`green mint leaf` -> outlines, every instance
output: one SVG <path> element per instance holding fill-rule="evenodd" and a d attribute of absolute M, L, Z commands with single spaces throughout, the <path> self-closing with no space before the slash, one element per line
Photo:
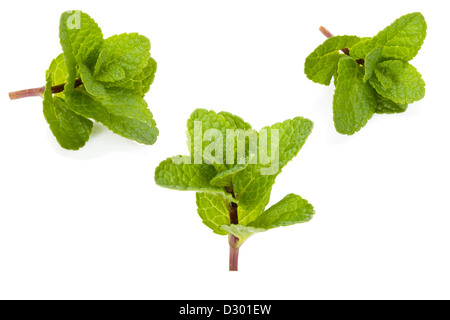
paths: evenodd
<path fill-rule="evenodd" d="M 70 94 L 74 89 L 77 66 L 79 63 L 83 63 L 90 67 L 92 67 L 98 56 L 103 40 L 103 35 L 101 30 L 92 18 L 91 18 L 85 13 L 76 10 L 65 12 L 61 15 L 59 35 L 62 48 L 64 53 L 64 57 L 68 74 L 66 79 L 65 94 Z"/>
<path fill-rule="evenodd" d="M 232 168 L 222 172 L 218 173 L 211 181 L 211 185 L 219 187 L 231 187 L 232 185 L 232 180 L 235 175 L 239 172 L 247 168 L 252 160 L 256 158 L 256 155 L 251 155 L 251 156 L 244 159 L 245 163 L 241 164 L 237 164 L 232 167 Z"/>
<path fill-rule="evenodd" d="M 46 89 L 44 93 L 43 108 L 44 116 L 49 125 L 50 129 L 60 145 L 62 147 L 69 150 L 78 150 L 86 144 L 92 131 L 93 123 L 89 120 L 75 113 L 67 108 L 64 100 L 58 97 L 53 97 L 51 90 L 52 83 L 51 76 L 48 72 Z"/>
<path fill-rule="evenodd" d="M 236 200 L 237 198 L 239 202 L 238 212 L 239 224 L 246 225 L 253 220 L 263 212 L 270 199 L 270 194 L 277 175 L 262 175 L 259 167 L 255 166 L 249 166 L 247 169 L 240 172 L 233 178 L 233 184 Z"/>
<path fill-rule="evenodd" d="M 238 210 L 238 214 L 239 224 L 243 226 L 247 226 L 251 222 L 263 213 L 267 205 L 269 204 L 272 188 L 275 182 L 275 177 L 272 181 L 268 178 L 267 182 L 262 179 L 259 182 L 262 187 L 259 194 L 260 199 L 259 202 L 254 202 L 247 205 L 242 201 L 243 205 L 239 205 Z"/>
<path fill-rule="evenodd" d="M 84 63 L 80 63 L 79 66 L 79 70 L 81 78 L 83 82 L 84 87 L 89 94 L 96 97 L 103 97 L 107 94 L 104 86 L 99 82 L 94 79 L 92 72 Z"/>
<path fill-rule="evenodd" d="M 425 83 L 417 69 L 407 62 L 396 60 L 388 60 L 377 65 L 375 69 L 375 73 L 377 77 L 373 77 L 370 79 L 370 83 L 377 92 L 384 97 L 399 104 L 410 104 L 423 98 L 425 94 Z"/>
<path fill-rule="evenodd" d="M 363 37 L 365 38 L 361 38 L 361 41 L 354 45 L 349 51 L 350 56 L 356 60 L 363 59 L 367 56 L 370 51 L 374 49 L 374 47 L 372 41 L 373 38 L 369 37 Z"/>
<path fill-rule="evenodd" d="M 206 164 L 185 164 L 182 160 L 186 157 L 178 156 L 173 158 L 169 158 L 159 164 L 155 171 L 155 181 L 157 185 L 167 188 L 185 191 L 200 191 L 219 192 L 223 192 L 223 189 L 211 186 L 210 181 L 216 174 L 214 167 Z"/>
<path fill-rule="evenodd" d="M 376 65 L 379 63 L 382 58 L 382 47 L 376 47 L 373 49 L 367 54 L 364 65 L 365 65 L 365 74 L 363 80 L 365 82 L 367 82 L 373 75 Z"/>
<path fill-rule="evenodd" d="M 359 65 L 353 58 L 346 56 L 339 61 L 337 85 L 333 99 L 333 117 L 336 130 L 340 133 L 350 135 L 360 130 L 374 114 L 376 106 L 376 100 L 375 93 L 370 84 L 363 81 L 364 73 L 364 67 Z"/>
<path fill-rule="evenodd" d="M 256 228 L 270 229 L 282 226 L 287 226 L 299 223 L 304 223 L 311 220 L 314 214 L 314 210 L 313 206 L 299 196 L 294 194 L 290 194 L 264 212 L 253 221 L 248 224 L 248 226 Z"/>
<path fill-rule="evenodd" d="M 136 92 L 143 96 L 149 91 L 150 87 L 154 80 L 157 67 L 157 63 L 151 56 L 148 61 L 147 66 L 143 68 L 141 72 L 130 79 L 125 79 L 120 81 L 112 82 L 103 82 L 102 85 L 107 88 L 123 88 L 131 90 Z"/>
<path fill-rule="evenodd" d="M 87 118 L 90 118 L 105 125 L 110 130 L 117 134 L 140 143 L 149 145 L 154 144 L 159 133 L 152 115 L 145 101 L 139 94 L 129 90 L 123 89 L 106 89 L 106 96 L 95 99 L 87 93 L 84 87 L 76 90 L 66 98 L 69 106 L 73 111 Z"/>
<path fill-rule="evenodd" d="M 229 211 L 228 209 L 229 203 L 222 195 L 214 193 L 201 192 L 197 192 L 196 195 L 197 211 L 202 220 L 203 223 L 211 229 L 212 229 L 214 233 L 221 235 L 227 235 L 227 232 L 221 229 L 222 224 L 229 225 L 230 223 Z"/>
<path fill-rule="evenodd" d="M 57 85 L 64 84 L 67 78 L 68 74 L 66 65 L 64 57 L 64 54 L 60 54 L 58 57 L 53 60 L 52 61 L 48 70 L 47 71 L 47 77 L 50 77 L 51 83 L 55 85 Z M 65 98 L 65 96 L 63 92 L 60 92 L 53 95 L 56 97 Z M 76 72 L 76 76 L 79 76 L 78 72 Z"/>
<path fill-rule="evenodd" d="M 239 247 L 251 236 L 257 233 L 263 232 L 267 231 L 267 229 L 261 228 L 257 228 L 245 226 L 238 224 L 233 224 L 229 225 L 224 225 L 220 226 L 220 230 L 227 233 L 235 235 L 239 240 L 237 247 Z"/>
<path fill-rule="evenodd" d="M 314 126 L 312 121 L 308 119 L 301 117 L 298 117 L 278 123 L 266 128 L 269 129 L 269 133 L 272 133 L 274 129 L 279 130 L 279 141 L 278 145 L 279 153 L 279 159 L 280 167 L 278 173 L 280 173 L 282 168 L 297 155 L 305 143 L 307 139 L 312 132 Z"/>
<path fill-rule="evenodd" d="M 425 20 L 422 14 L 418 12 L 414 12 L 403 16 L 396 20 L 392 24 L 381 31 L 372 39 L 372 47 L 383 46 L 382 56 L 385 58 L 407 61 L 412 60 L 418 53 L 425 39 L 427 27 Z"/>
<path fill-rule="evenodd" d="M 381 56 L 386 59 L 390 59 L 406 61 L 412 60 L 416 56 L 422 45 L 426 36 L 427 25 L 422 14 L 418 12 L 405 15 L 396 20 L 390 25 L 381 31 L 374 37 L 362 41 L 350 50 L 350 55 L 356 59 L 365 59 L 368 53 L 376 47 L 381 47 L 382 49 Z"/>
<path fill-rule="evenodd" d="M 304 71 L 308 78 L 314 82 L 326 85 L 330 84 L 332 76 L 334 75 L 337 68 L 339 59 L 343 56 L 338 51 L 344 48 L 351 48 L 360 41 L 360 38 L 355 36 L 334 36 L 324 41 L 324 43 L 316 48 L 305 60 L 305 64 Z"/>
<path fill-rule="evenodd" d="M 107 82 L 114 82 L 132 78 L 142 72 L 142 71 L 148 64 L 150 56 L 150 40 L 144 36 L 134 33 L 124 33 L 119 35 L 115 35 L 105 40 L 102 47 L 95 67 L 94 76 L 98 81 Z"/>
<path fill-rule="evenodd" d="M 218 115 L 224 118 L 228 124 L 227 127 L 231 129 L 251 130 L 252 128 L 250 124 L 244 121 L 241 117 L 231 114 L 232 113 L 222 111 L 218 113 Z"/>
<path fill-rule="evenodd" d="M 309 120 L 301 117 L 297 117 L 291 120 L 287 120 L 282 123 L 278 123 L 260 130 L 259 137 L 265 132 L 267 132 L 268 145 L 273 144 L 274 150 L 278 150 L 278 163 L 274 163 L 273 159 L 268 165 L 251 165 L 236 174 L 233 178 L 233 184 L 235 196 L 239 203 L 239 223 L 245 225 L 256 217 L 263 211 L 269 200 L 271 190 L 277 176 L 285 165 L 296 156 L 306 141 L 307 137 L 312 133 L 313 123 Z M 276 129 L 278 133 L 278 144 L 273 139 L 273 135 Z"/>
<path fill-rule="evenodd" d="M 51 83 L 54 84 L 61 84 L 65 83 L 67 75 L 67 70 L 64 58 L 64 54 L 60 54 L 57 58 L 53 59 L 47 72 L 47 76 L 50 76 Z"/>
<path fill-rule="evenodd" d="M 299 196 L 294 194 L 290 194 L 271 207 L 260 215 L 253 221 L 246 225 L 238 224 L 224 224 L 220 226 L 220 230 L 235 235 L 239 240 L 238 247 L 251 236 L 257 233 L 282 226 L 287 226 L 301 223 L 305 223 L 311 220 L 315 214 L 313 206 Z"/>
<path fill-rule="evenodd" d="M 392 71 L 394 70 L 390 70 L 390 72 L 383 72 L 376 68 L 375 72 L 376 76 L 373 80 L 378 80 L 379 83 L 383 88 L 388 89 L 394 86 L 395 79 L 394 78 L 395 74 Z M 399 72 L 402 68 L 401 63 L 396 65 L 400 67 L 398 68 L 394 68 L 398 70 Z M 391 65 L 394 67 L 395 65 L 396 64 Z M 395 60 L 399 62 L 401 61 L 397 60 Z"/>
<path fill-rule="evenodd" d="M 234 151 L 233 161 L 227 161 L 227 134 L 227 130 L 242 130 L 242 132 L 252 129 L 250 125 L 238 117 L 226 112 L 221 112 L 217 113 L 213 111 L 208 111 L 204 109 L 196 109 L 191 115 L 187 123 L 187 127 L 188 147 L 195 163 L 205 162 L 214 166 L 219 173 L 231 169 L 237 162 L 237 153 L 235 147 L 228 152 Z M 216 129 L 221 132 L 221 136 L 208 136 L 206 133 L 211 129 Z M 227 162 L 233 163 L 227 165 Z"/>
<path fill-rule="evenodd" d="M 405 112 L 408 106 L 407 104 L 398 104 L 378 94 L 376 95 L 377 99 L 377 105 L 375 111 L 378 114 L 387 114 L 400 113 Z"/>

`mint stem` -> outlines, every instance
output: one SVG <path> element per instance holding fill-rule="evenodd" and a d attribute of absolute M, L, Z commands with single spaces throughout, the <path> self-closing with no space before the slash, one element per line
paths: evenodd
<path fill-rule="evenodd" d="M 230 250 L 229 263 L 229 271 L 238 271 L 238 265 L 239 249 L 238 245 L 239 241 L 239 238 L 232 234 L 230 234 L 229 241 Z M 232 224 L 238 224 L 238 206 L 236 203 L 232 202 L 229 206 L 230 222 Z"/>
<path fill-rule="evenodd" d="M 329 31 L 329 30 L 322 26 L 320 26 L 319 30 L 322 34 L 328 38 L 335 36 Z M 350 53 L 348 48 L 344 48 L 340 50 L 346 55 L 350 56 Z M 361 65 L 364 65 L 364 59 L 360 59 L 356 60 L 356 62 Z"/>
<path fill-rule="evenodd" d="M 329 30 L 322 26 L 321 27 L 320 25 L 319 30 L 322 34 L 328 38 L 335 36 L 329 31 Z"/>
<path fill-rule="evenodd" d="M 23 90 L 12 92 L 10 92 L 9 95 L 10 99 L 13 100 L 29 97 L 36 96 L 42 96 L 45 90 L 45 86 L 43 87 L 36 88 Z"/>
<path fill-rule="evenodd" d="M 44 91 L 45 93 L 45 86 L 37 88 L 22 90 L 8 93 L 11 100 L 14 100 L 28 97 L 37 96 L 41 96 L 42 98 Z M 63 91 L 65 86 L 65 84 L 59 84 L 61 85 L 52 86 L 51 90 L 53 94 L 59 93 Z M 75 81 L 74 88 L 76 88 L 82 85 L 83 83 L 81 79 L 76 79 Z"/>
<path fill-rule="evenodd" d="M 320 26 L 319 30 L 322 34 L 328 38 L 335 36 L 329 31 L 329 30 L 322 26 Z M 341 49 L 342 52 L 347 55 L 351 55 L 349 54 L 349 50 L 348 48 L 345 48 Z"/>
<path fill-rule="evenodd" d="M 229 267 L 229 271 L 238 271 L 238 267 L 239 247 L 237 247 L 237 246 L 239 239 L 235 236 L 231 234 L 230 233 L 229 245 L 230 243 L 230 248 Z"/>

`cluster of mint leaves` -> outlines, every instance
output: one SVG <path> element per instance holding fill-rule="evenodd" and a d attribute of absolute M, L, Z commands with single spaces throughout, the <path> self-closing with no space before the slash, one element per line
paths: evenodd
<path fill-rule="evenodd" d="M 234 164 L 222 163 L 213 160 L 204 153 L 201 163 L 195 165 L 193 155 L 199 147 L 194 144 L 195 134 L 194 126 L 197 121 L 202 122 L 202 134 L 212 128 L 220 130 L 223 135 L 223 141 L 226 141 L 227 130 L 243 130 L 240 132 L 252 132 L 259 137 L 260 133 L 252 129 L 250 125 L 239 117 L 226 112 L 216 112 L 203 109 L 196 109 L 191 115 L 187 123 L 188 146 L 190 150 L 190 156 L 176 156 L 161 162 L 155 171 L 155 180 L 157 185 L 171 189 L 187 191 L 196 191 L 196 201 L 199 215 L 205 225 L 209 227 L 215 233 L 221 235 L 233 234 L 238 240 L 235 245 L 239 247 L 247 238 L 256 233 L 265 231 L 273 228 L 306 222 L 312 219 L 314 212 L 314 207 L 298 195 L 290 194 L 266 210 L 265 209 L 269 202 L 271 191 L 277 176 L 285 165 L 298 154 L 312 130 L 313 124 L 310 120 L 299 117 L 263 128 L 267 134 L 267 140 L 271 144 L 272 131 L 266 129 L 278 129 L 278 145 L 272 144 L 271 152 L 279 151 L 279 167 L 276 173 L 269 175 L 262 174 L 261 169 L 271 165 L 249 160 L 253 157 L 258 157 L 247 148 L 245 158 L 237 159 L 236 144 L 232 147 L 223 147 L 223 158 L 234 157 Z M 203 152 L 213 142 L 203 140 L 201 147 Z M 230 220 L 230 212 L 237 209 L 237 221 Z M 189 163 L 185 163 L 182 159 L 189 159 Z"/>
<path fill-rule="evenodd" d="M 416 12 L 402 16 L 372 38 L 360 38 L 356 36 L 332 36 L 319 46 L 306 58 L 304 71 L 309 79 L 320 84 L 329 85 L 333 76 L 336 89 L 333 99 L 333 117 L 336 130 L 342 134 L 351 135 L 360 130 L 375 113 L 382 114 L 400 113 L 406 111 L 408 105 L 423 98 L 425 94 L 425 84 L 419 72 L 409 63 L 417 54 L 425 39 L 427 26 L 424 18 L 421 13 Z M 348 54 L 339 53 L 343 48 Z"/>
<path fill-rule="evenodd" d="M 77 150 L 85 145 L 92 131 L 93 123 L 91 119 L 102 124 L 116 134 L 143 144 L 151 145 L 156 141 L 158 134 L 156 124 L 144 98 L 154 80 L 157 64 L 150 54 L 150 39 L 136 33 L 125 33 L 104 39 L 101 30 L 93 19 L 81 11 L 68 11 L 61 14 L 59 33 L 63 53 L 53 60 L 46 74 L 46 84 L 43 103 L 45 118 L 58 142 L 64 149 Z M 64 85 L 64 91 L 53 94 L 52 87 Z"/>

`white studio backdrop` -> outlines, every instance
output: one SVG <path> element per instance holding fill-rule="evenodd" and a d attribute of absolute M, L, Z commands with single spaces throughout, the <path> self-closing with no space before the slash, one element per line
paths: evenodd
<path fill-rule="evenodd" d="M 2 2 L 0 6 L 1 57 L 0 134 L 0 299 L 420 299 L 449 298 L 450 239 L 448 123 L 450 115 L 445 54 L 449 49 L 444 1 L 380 1 L 370 6 L 357 1 L 80 1 L 24 1 Z M 310 223 L 272 230 L 251 237 L 241 248 L 238 274 L 228 272 L 228 238 L 213 234 L 201 221 L 196 212 L 195 193 L 163 189 L 154 184 L 154 170 L 160 161 L 177 154 L 186 154 L 186 120 L 196 107 L 235 113 L 257 128 L 298 116 L 309 118 L 315 123 L 313 132 L 298 156 L 284 168 L 273 189 L 271 205 L 289 193 L 296 193 L 309 200 L 317 210 L 315 218 Z M 146 99 L 160 130 L 158 141 L 152 146 L 143 146 L 115 135 L 100 125 L 95 125 L 91 139 L 82 150 L 74 152 L 61 149 L 49 130 L 42 114 L 42 102 L 40 97 L 9 101 L 8 91 L 43 86 L 49 62 L 61 52 L 58 36 L 59 17 L 62 11 L 81 9 L 95 19 L 106 37 L 123 32 L 138 32 L 150 38 L 152 45 L 151 53 L 158 63 L 158 72 Z M 422 12 L 428 24 L 428 35 L 420 52 L 412 62 L 426 81 L 426 96 L 400 115 L 375 115 L 361 131 L 352 136 L 343 136 L 335 132 L 332 119 L 332 97 L 334 88 L 313 83 L 302 73 L 305 57 L 326 38 L 317 30 L 322 24 L 335 34 L 372 36 L 402 15 L 416 11 Z"/>

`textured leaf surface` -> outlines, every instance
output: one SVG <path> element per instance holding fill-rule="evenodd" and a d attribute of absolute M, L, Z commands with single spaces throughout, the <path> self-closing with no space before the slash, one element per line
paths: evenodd
<path fill-rule="evenodd" d="M 199 215 L 201 218 L 203 223 L 210 228 L 216 233 L 221 235 L 225 235 L 228 233 L 220 228 L 223 225 L 229 225 L 230 223 L 229 213 L 228 206 L 229 206 L 228 202 L 222 195 L 213 193 L 197 192 L 196 195 L 197 210 Z"/>
<path fill-rule="evenodd" d="M 425 94 L 425 83 L 417 69 L 407 62 L 396 60 L 388 60 L 377 65 L 375 69 L 376 77 L 371 78 L 370 83 L 377 92 L 384 97 L 399 104 L 410 104 L 423 98 Z"/>
<path fill-rule="evenodd" d="M 356 59 L 365 59 L 370 51 L 377 47 L 381 47 L 382 49 L 381 56 L 386 59 L 391 59 L 407 61 L 411 60 L 416 56 L 422 45 L 426 36 L 427 25 L 422 14 L 418 12 L 414 12 L 403 16 L 396 20 L 392 24 L 381 31 L 374 37 L 363 40 L 350 50 L 350 55 Z"/>
<path fill-rule="evenodd" d="M 246 169 L 239 172 L 233 177 L 233 185 L 236 198 L 239 200 L 239 206 L 242 212 L 239 213 L 239 223 L 245 225 L 259 215 L 267 204 L 269 200 L 271 190 L 277 176 L 285 165 L 296 156 L 306 141 L 312 131 L 313 123 L 307 119 L 298 117 L 291 120 L 287 120 L 282 123 L 277 123 L 269 127 L 263 128 L 260 133 L 265 129 L 269 133 L 268 140 L 271 140 L 271 135 L 272 131 L 267 129 L 274 129 L 278 130 L 279 141 L 274 150 L 278 152 L 279 165 L 275 174 L 267 175 L 262 174 L 261 169 L 268 166 L 256 165 L 249 165 Z"/>
<path fill-rule="evenodd" d="M 64 148 L 70 150 L 77 150 L 84 146 L 86 142 L 87 142 L 92 131 L 93 123 L 89 120 L 75 113 L 67 108 L 63 99 L 52 96 L 51 88 L 52 84 L 51 77 L 48 73 L 48 75 L 46 88 L 44 93 L 43 108 L 44 116 L 49 125 L 50 129 L 60 145 Z"/>
<path fill-rule="evenodd" d="M 74 86 L 76 74 L 76 67 L 78 63 L 84 63 L 90 68 L 97 58 L 103 41 L 103 35 L 100 28 L 90 16 L 80 11 L 70 11 L 62 13 L 60 21 L 60 28 L 59 33 L 60 41 L 63 51 L 68 74 L 66 79 L 65 94 L 68 94 L 74 90 Z"/>
<path fill-rule="evenodd" d="M 223 192 L 223 189 L 211 186 L 210 183 L 211 179 L 215 176 L 216 172 L 212 166 L 204 164 L 186 164 L 180 161 L 177 161 L 172 158 L 169 158 L 159 164 L 155 171 L 155 182 L 160 186 L 172 189 L 187 191 L 198 191 Z M 182 158 L 181 156 L 177 156 L 178 160 Z"/>
<path fill-rule="evenodd" d="M 377 103 L 375 93 L 370 84 L 363 81 L 364 73 L 364 67 L 357 64 L 355 60 L 350 57 L 343 57 L 339 63 L 337 84 L 333 100 L 333 116 L 336 130 L 340 133 L 350 135 L 360 130 L 374 114 Z"/>
<path fill-rule="evenodd" d="M 231 187 L 232 185 L 232 178 L 239 172 L 247 168 L 249 164 L 248 159 L 245 164 L 237 164 L 230 169 L 227 170 L 219 173 L 211 180 L 211 185 L 219 187 Z"/>
<path fill-rule="evenodd" d="M 222 111 L 217 114 L 222 117 L 226 120 L 228 129 L 237 129 L 248 130 L 252 129 L 251 125 L 243 120 L 241 117 L 231 114 L 232 113 Z"/>
<path fill-rule="evenodd" d="M 142 97 L 149 91 L 150 87 L 154 80 L 157 68 L 157 64 L 155 60 L 150 57 L 147 66 L 137 75 L 130 79 L 125 79 L 120 81 L 114 82 L 106 82 L 102 83 L 104 87 L 111 88 L 113 87 L 118 88 L 123 88 L 131 90 L 138 92 Z"/>
<path fill-rule="evenodd" d="M 393 76 L 392 72 L 386 73 L 382 72 L 378 70 L 375 70 L 376 77 L 372 80 L 377 80 L 381 86 L 385 89 L 391 88 L 394 84 L 395 79 Z M 402 70 L 401 69 L 401 65 L 400 63 L 400 68 L 398 68 L 398 71 Z"/>
<path fill-rule="evenodd" d="M 233 184 L 235 195 L 239 202 L 238 214 L 239 224 L 246 225 L 253 220 L 263 212 L 270 199 L 270 194 L 277 175 L 261 175 L 259 166 L 251 165 L 247 169 L 240 172 L 233 178 Z"/>
<path fill-rule="evenodd" d="M 64 84 L 66 80 L 67 74 L 67 70 L 63 53 L 56 57 L 58 58 L 53 59 L 47 72 L 47 76 L 50 76 L 51 83 L 55 85 Z"/>
<path fill-rule="evenodd" d="M 382 51 L 382 47 L 376 47 L 373 49 L 367 54 L 364 65 L 365 67 L 365 74 L 363 80 L 365 82 L 367 82 L 373 75 L 376 66 L 380 61 L 383 58 L 381 57 Z"/>
<path fill-rule="evenodd" d="M 239 225 L 233 224 L 229 225 L 221 225 L 220 229 L 227 233 L 235 235 L 239 240 L 238 245 L 238 247 L 251 236 L 257 233 L 267 231 L 267 229 L 261 228 L 257 228 L 245 226 L 238 224 Z"/>
<path fill-rule="evenodd" d="M 290 194 L 264 212 L 253 221 L 248 224 L 248 226 L 256 228 L 270 229 L 282 226 L 286 226 L 310 221 L 314 214 L 314 210 L 313 206 L 299 196 L 294 194 Z"/>
<path fill-rule="evenodd" d="M 220 227 L 221 230 L 234 235 L 239 239 L 239 245 L 240 245 L 253 234 L 282 226 L 287 226 L 299 223 L 304 223 L 310 221 L 314 215 L 314 207 L 298 195 L 290 194 L 279 202 L 268 209 L 247 225 L 242 225 L 241 223 L 237 225 L 232 224 L 228 225 L 225 224 Z"/>
<path fill-rule="evenodd" d="M 103 97 L 107 94 L 105 89 L 103 85 L 99 82 L 94 79 L 92 72 L 84 63 L 80 63 L 79 66 L 80 75 L 83 82 L 84 87 L 88 93 L 95 97 Z"/>
<path fill-rule="evenodd" d="M 71 95 L 67 97 L 69 107 L 75 112 L 87 118 L 89 118 L 101 123 L 115 133 L 124 137 L 140 143 L 150 145 L 154 143 L 158 135 L 158 129 L 152 115 L 144 99 L 138 94 L 129 90 L 121 89 L 106 89 L 107 97 L 94 99 L 82 88 L 74 91 Z"/>
<path fill-rule="evenodd" d="M 344 48 L 350 48 L 360 41 L 360 38 L 355 36 L 334 36 L 324 41 L 322 45 L 318 46 L 305 60 L 305 73 L 310 80 L 320 84 L 329 85 L 332 77 L 335 73 L 337 68 L 339 59 L 343 56 L 338 51 Z"/>
<path fill-rule="evenodd" d="M 313 129 L 313 123 L 311 120 L 301 117 L 297 117 L 292 119 L 277 123 L 267 128 L 270 129 L 269 134 L 274 129 L 279 131 L 279 143 L 278 147 L 279 153 L 279 159 L 280 165 L 278 173 L 280 173 L 282 168 L 297 155 L 305 143 L 307 139 L 311 133 Z"/>
<path fill-rule="evenodd" d="M 196 109 L 191 115 L 187 122 L 188 147 L 192 156 L 196 154 L 203 157 L 200 159 L 194 159 L 195 162 L 202 161 L 213 164 L 213 165 L 219 173 L 232 168 L 237 162 L 237 154 L 235 151 L 233 164 L 226 165 L 227 151 L 227 145 L 226 141 L 227 137 L 227 130 L 235 130 L 240 129 L 245 131 L 251 129 L 251 126 L 239 117 L 226 112 L 221 112 L 217 113 L 213 111 L 209 111 L 204 109 Z M 204 140 L 205 132 L 211 129 L 216 129 L 221 132 L 222 152 L 221 163 L 214 162 L 214 159 L 210 159 L 205 151 L 205 150 L 216 138 L 212 138 L 213 141 Z M 196 128 L 196 124 L 201 126 Z M 233 152 L 236 150 L 233 147 Z"/>
<path fill-rule="evenodd" d="M 370 51 L 374 48 L 372 42 L 372 38 L 370 37 L 365 37 L 360 39 L 362 40 L 356 44 L 349 50 L 350 56 L 356 60 L 361 59 L 365 59 L 365 58 Z"/>
<path fill-rule="evenodd" d="M 259 215 L 263 213 L 270 200 L 271 192 L 274 181 L 269 188 L 262 191 L 262 197 L 259 202 L 253 203 L 253 207 L 249 205 L 245 206 L 240 205 L 238 208 L 238 216 L 239 224 L 243 226 L 247 226 L 250 222 L 256 219 Z"/>
<path fill-rule="evenodd" d="M 150 43 L 149 39 L 136 33 L 124 33 L 119 35 L 115 35 L 105 40 L 101 49 L 98 60 L 95 66 L 94 75 L 97 80 L 104 82 L 114 82 L 133 78 L 140 73 L 148 64 L 150 56 Z"/>
<path fill-rule="evenodd" d="M 378 94 L 376 95 L 377 99 L 377 104 L 375 112 L 379 114 L 387 114 L 400 113 L 405 112 L 408 106 L 407 104 L 398 104 Z"/>
<path fill-rule="evenodd" d="M 403 16 L 396 20 L 392 24 L 381 31 L 372 39 L 372 47 L 383 46 L 382 57 L 387 58 L 408 61 L 412 59 L 416 56 L 422 45 L 426 36 L 427 25 L 422 14 L 418 12 L 414 12 Z"/>
<path fill-rule="evenodd" d="M 50 77 L 50 80 L 53 85 L 57 85 L 64 84 L 66 81 L 68 74 L 66 64 L 64 58 L 64 54 L 60 54 L 57 58 L 53 59 L 51 63 L 47 72 L 47 77 Z M 61 92 L 54 95 L 55 97 L 59 97 L 64 98 L 65 96 L 63 92 Z"/>

